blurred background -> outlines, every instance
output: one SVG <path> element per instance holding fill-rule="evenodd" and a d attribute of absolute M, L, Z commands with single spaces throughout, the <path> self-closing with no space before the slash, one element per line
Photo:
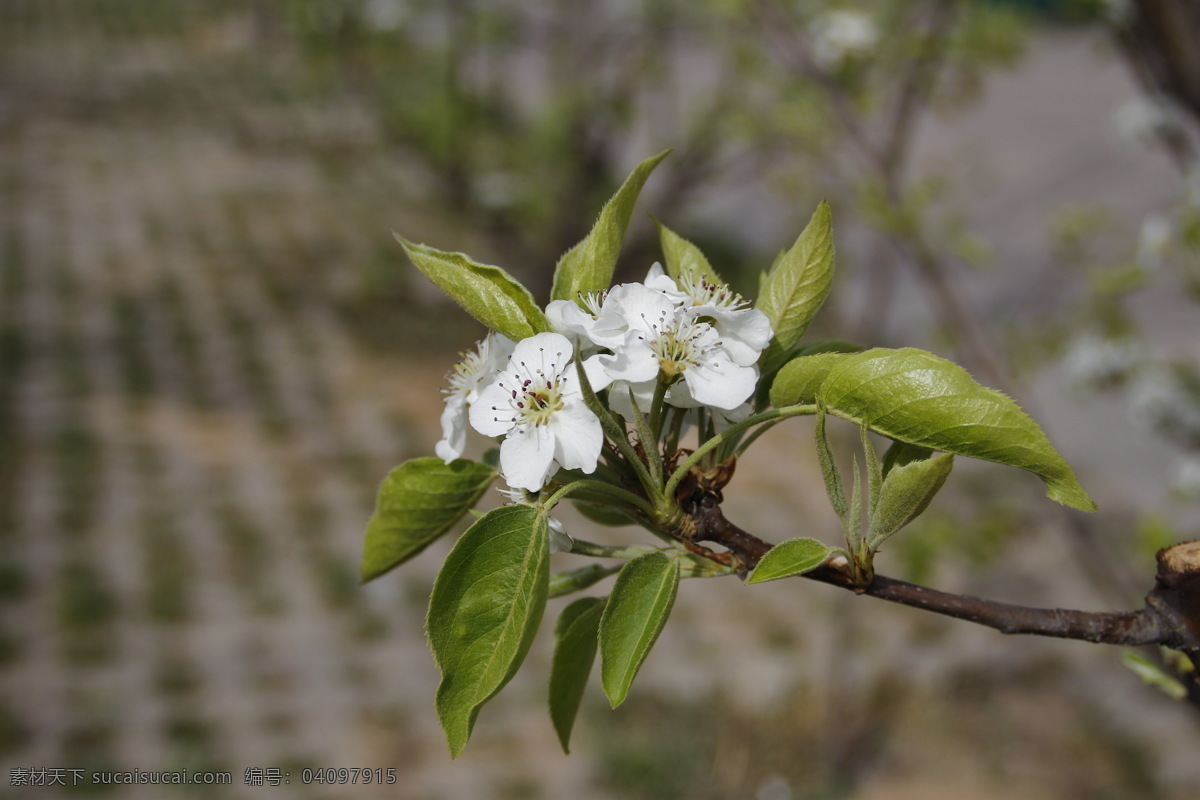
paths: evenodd
<path fill-rule="evenodd" d="M 646 184 L 618 273 L 638 279 L 658 256 L 648 212 L 703 247 L 718 270 L 746 295 L 824 197 L 834 206 L 839 278 L 812 335 L 932 349 L 1007 392 L 1038 417 L 1102 508 L 1090 517 L 1056 508 L 1027 474 L 964 462 L 928 514 L 880 555 L 879 571 L 955 591 L 1050 607 L 1135 608 L 1151 583 L 1155 549 L 1196 535 L 1200 489 L 1200 178 L 1195 151 L 1200 123 L 1200 11 L 1184 0 L 1001 2 L 974 0 L 624 0 L 601 3 L 451 0 L 7 0 L 0 4 L 0 744 L 0 796 L 441 798 L 1076 799 L 1193 798 L 1200 789 L 1200 713 L 1139 682 L 1115 648 L 1014 638 L 797 580 L 747 589 L 736 581 L 684 582 L 673 616 L 626 704 L 614 714 L 591 686 L 568 757 L 561 754 L 544 708 L 550 633 L 544 629 L 520 676 L 483 711 L 467 753 L 451 763 L 431 706 L 438 678 L 422 632 L 425 602 L 449 540 L 365 587 L 357 581 L 361 534 L 381 478 L 404 459 L 433 453 L 444 373 L 483 332 L 407 264 L 391 232 L 506 267 L 545 301 L 556 257 L 586 233 L 601 205 L 636 162 L 669 146 L 675 150 Z M 796 422 L 759 441 L 726 494 L 728 516 L 765 539 L 840 536 L 816 473 L 809 423 Z M 12 769 L 229 769 L 231 787 L 12 787 Z M 303 768 L 394 767 L 391 787 L 299 785 Z M 246 768 L 289 770 L 289 786 L 244 786 Z M 568 519 L 588 539 L 627 542 L 636 531 L 593 531 Z"/>

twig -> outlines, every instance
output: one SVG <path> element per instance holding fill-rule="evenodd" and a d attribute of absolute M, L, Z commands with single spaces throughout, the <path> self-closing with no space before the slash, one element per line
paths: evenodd
<path fill-rule="evenodd" d="M 1126 646 L 1160 645 L 1180 650 L 1195 660 L 1200 659 L 1200 542 L 1188 542 L 1160 552 L 1158 575 L 1142 609 L 1125 612 L 1096 612 L 1028 607 L 936 590 L 877 574 L 867 585 L 857 585 L 850 572 L 830 562 L 802 576 L 880 599 L 991 627 L 1001 633 L 1033 635 Z M 691 542 L 709 541 L 727 548 L 740 561 L 743 574 L 752 569 L 773 546 L 728 521 L 720 510 L 719 492 L 707 497 L 692 497 L 687 511 L 692 522 L 686 527 Z"/>

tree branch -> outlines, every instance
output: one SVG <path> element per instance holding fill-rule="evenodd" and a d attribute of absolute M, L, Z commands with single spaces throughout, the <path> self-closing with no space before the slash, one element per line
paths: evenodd
<path fill-rule="evenodd" d="M 1185 543 L 1159 552 L 1157 577 L 1142 609 L 1125 612 L 1096 612 L 1028 607 L 936 590 L 877 574 L 867 585 L 857 585 L 849 569 L 833 560 L 802 576 L 880 599 L 987 626 L 1005 634 L 1035 635 L 1125 646 L 1160 645 L 1180 650 L 1200 664 L 1200 541 Z M 692 489 L 684 509 L 690 523 L 683 528 L 688 543 L 707 541 L 727 548 L 740 563 L 742 575 L 752 569 L 773 546 L 726 520 L 720 507 L 720 489 L 708 490 L 701 479 L 699 487 Z"/>

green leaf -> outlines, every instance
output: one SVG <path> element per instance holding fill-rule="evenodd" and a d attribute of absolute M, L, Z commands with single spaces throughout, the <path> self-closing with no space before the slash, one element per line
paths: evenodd
<path fill-rule="evenodd" d="M 820 566 L 836 551 L 820 542 L 810 538 L 791 538 L 770 549 L 763 557 L 747 579 L 748 584 L 760 583 L 804 574 Z"/>
<path fill-rule="evenodd" d="M 837 468 L 835 460 L 825 432 L 825 413 L 823 409 L 818 409 L 814 436 L 817 447 L 818 460 L 822 473 L 828 497 L 835 512 L 845 527 L 847 508 L 843 481 Z"/>
<path fill-rule="evenodd" d="M 609 566 L 598 564 L 590 564 L 585 566 L 551 575 L 549 585 L 549 597 L 554 598 L 582 590 L 619 571 L 621 564 Z"/>
<path fill-rule="evenodd" d="M 830 207 L 827 202 L 821 201 L 809 223 L 794 244 L 772 268 L 763 281 L 757 307 L 766 314 L 771 323 L 774 339 L 763 357 L 763 372 L 768 373 L 770 365 L 782 363 L 786 355 L 802 336 L 829 293 L 834 269 L 834 248 Z"/>
<path fill-rule="evenodd" d="M 605 602 L 603 598 L 587 597 L 574 601 L 563 610 L 557 622 L 554 635 L 555 643 L 550 677 L 549 704 L 551 718 L 565 754 L 569 752 L 570 735 L 595 658 L 599 625 Z"/>
<path fill-rule="evenodd" d="M 818 393 L 818 402 L 829 412 L 891 438 L 930 449 L 1002 463 L 1033 472 L 1045 482 L 1049 498 L 1080 510 L 1093 511 L 1096 506 L 1081 486 L 1067 463 L 1048 441 L 1040 427 L 1007 396 L 978 384 L 962 367 L 928 352 L 911 348 L 895 350 L 879 348 L 846 357 L 829 372 Z"/>
<path fill-rule="evenodd" d="M 892 468 L 883 482 L 869 527 L 869 546 L 873 551 L 888 537 L 902 528 L 924 511 L 945 482 L 953 466 L 953 454 L 946 453 L 923 460 L 917 460 Z"/>
<path fill-rule="evenodd" d="M 604 525 L 617 527 L 634 524 L 635 520 L 626 514 L 610 507 L 575 500 L 574 505 L 581 515 L 593 522 Z"/>
<path fill-rule="evenodd" d="M 1136 674 L 1145 684 L 1157 688 L 1176 701 L 1181 701 L 1187 698 L 1187 689 L 1182 683 L 1166 672 L 1158 665 L 1133 650 L 1125 650 L 1122 654 L 1122 664 Z"/>
<path fill-rule="evenodd" d="M 665 260 L 667 274 L 678 281 L 686 275 L 695 283 L 705 280 L 711 283 L 720 285 L 726 283 L 717 274 L 700 249 L 694 244 L 675 233 L 655 219 Z"/>
<path fill-rule="evenodd" d="M 862 516 L 861 475 L 857 460 L 857 454 L 852 459 L 852 487 L 850 503 L 844 523 L 848 542 L 857 548 L 862 541 Z"/>
<path fill-rule="evenodd" d="M 894 441 L 885 453 L 882 463 L 882 472 L 884 479 L 895 468 L 917 461 L 928 459 L 933 454 L 931 449 L 899 441 Z"/>
<path fill-rule="evenodd" d="M 675 599 L 679 582 L 679 569 L 677 561 L 660 552 L 652 552 L 629 561 L 619 573 L 601 620 L 599 637 L 602 688 L 614 709 L 625 700 L 633 680 L 664 626 Z"/>
<path fill-rule="evenodd" d="M 820 354 L 801 356 L 791 360 L 780 369 L 771 386 L 770 393 L 771 405 L 778 408 L 790 405 L 815 403 L 820 388 L 831 370 L 852 354 L 838 352 L 825 352 Z"/>
<path fill-rule="evenodd" d="M 446 464 L 439 458 L 427 457 L 408 461 L 392 470 L 380 487 L 375 510 L 366 527 L 361 573 L 364 582 L 374 579 L 413 557 L 446 532 L 477 502 L 497 475 L 496 470 L 485 464 L 463 459 Z"/>
<path fill-rule="evenodd" d="M 794 352 L 795 356 L 805 356 L 826 353 L 854 353 L 861 352 L 867 348 L 854 342 L 838 338 L 829 338 L 810 341 L 807 345 L 798 346 Z"/>
<path fill-rule="evenodd" d="M 636 201 L 645 182 L 656 166 L 671 151 L 667 150 L 638 164 L 617 192 L 604 206 L 590 233 L 561 257 L 556 267 L 551 297 L 557 300 L 576 300 L 581 293 L 604 291 L 609 288 L 620 248 Z"/>
<path fill-rule="evenodd" d="M 873 516 L 879 500 L 883 479 L 882 465 L 870 440 L 868 427 L 863 424 L 860 428 L 861 443 L 864 451 L 865 464 L 868 476 L 868 495 L 869 501 L 868 505 L 869 513 Z"/>
<path fill-rule="evenodd" d="M 394 234 L 416 267 L 449 296 L 484 325 L 516 341 L 551 329 L 546 317 L 528 290 L 501 268 L 478 263 L 465 254 L 448 252 L 408 241 L 398 234 Z"/>
<path fill-rule="evenodd" d="M 492 510 L 470 527 L 454 545 L 434 582 L 427 621 L 429 643 L 442 677 L 434 702 L 453 757 L 463 752 L 480 707 L 499 692 L 517 671 L 529 649 L 544 611 L 548 592 L 549 562 L 546 516 L 533 507 L 512 505 Z"/>

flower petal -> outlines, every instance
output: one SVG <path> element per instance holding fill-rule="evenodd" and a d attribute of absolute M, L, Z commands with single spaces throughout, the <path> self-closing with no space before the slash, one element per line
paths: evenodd
<path fill-rule="evenodd" d="M 758 377 L 757 368 L 750 366 L 740 366 L 733 363 L 726 354 L 721 354 L 707 363 L 687 369 L 683 374 L 689 393 L 695 401 L 703 405 L 726 410 L 736 409 L 754 392 Z"/>
<path fill-rule="evenodd" d="M 535 425 L 514 429 L 503 442 L 500 449 L 501 466 L 505 479 L 510 486 L 526 489 L 530 491 L 538 491 L 544 486 L 554 464 L 555 437 L 546 426 Z"/>
<path fill-rule="evenodd" d="M 475 402 L 470 405 L 468 415 L 471 426 L 482 435 L 493 437 L 505 435 L 513 426 L 513 416 L 510 403 L 512 393 L 500 384 L 505 380 L 503 376 L 481 390 Z"/>
<path fill-rule="evenodd" d="M 638 409 L 642 414 L 648 414 L 651 408 L 654 394 L 657 387 L 657 378 L 633 384 L 624 381 L 614 382 L 609 391 L 609 404 L 611 409 L 629 421 L 634 418 L 634 407 L 630 400 L 631 389 Z M 683 387 L 682 383 L 676 385 Z"/>
<path fill-rule="evenodd" d="M 659 360 L 648 342 L 636 331 L 629 331 L 622 347 L 612 356 L 600 355 L 596 359 L 612 379 L 640 382 L 654 378 L 659 372 Z"/>
<path fill-rule="evenodd" d="M 447 464 L 461 456 L 465 448 L 467 425 L 467 410 L 464 398 L 452 395 L 448 398 L 440 420 L 443 432 L 443 438 L 435 446 L 435 454 Z"/>
<path fill-rule="evenodd" d="M 562 466 L 569 469 L 579 469 L 588 474 L 595 470 L 603 442 L 603 434 L 599 419 L 581 403 L 569 403 L 555 413 L 548 421 L 546 426 L 554 436 L 554 458 Z"/>

